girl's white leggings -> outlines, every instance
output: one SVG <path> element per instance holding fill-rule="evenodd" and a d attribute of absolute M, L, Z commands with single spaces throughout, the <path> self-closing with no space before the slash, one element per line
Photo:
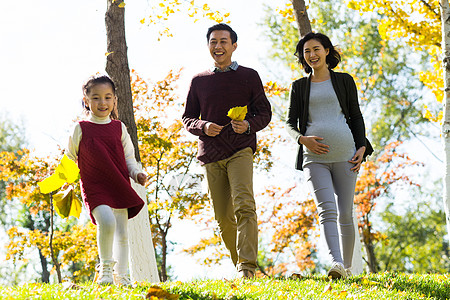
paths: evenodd
<path fill-rule="evenodd" d="M 338 262 L 343 263 L 345 268 L 350 268 L 352 265 L 352 259 L 355 240 L 355 232 L 353 222 L 353 203 L 357 174 L 349 169 L 355 165 L 348 162 L 337 162 L 333 163 L 309 163 L 303 167 L 305 178 L 315 201 L 317 207 L 320 223 L 324 233 L 329 252 L 333 262 Z M 338 233 L 337 222 L 339 216 L 340 239 Z M 340 244 L 342 248 L 343 255 L 341 255 Z"/>
<path fill-rule="evenodd" d="M 115 272 L 121 275 L 128 274 L 128 213 L 127 209 L 114 209 L 106 205 L 100 205 L 93 210 L 92 212 L 97 224 L 97 240 L 100 262 L 115 260 L 117 263 L 114 268 Z"/>

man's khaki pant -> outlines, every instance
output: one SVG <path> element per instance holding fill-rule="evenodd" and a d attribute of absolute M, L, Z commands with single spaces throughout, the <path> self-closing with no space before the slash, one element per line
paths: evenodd
<path fill-rule="evenodd" d="M 237 266 L 237 272 L 246 269 L 254 272 L 257 266 L 258 237 L 257 218 L 255 208 L 255 202 L 253 194 L 253 153 L 251 148 L 245 148 L 226 159 L 205 165 L 207 182 L 215 213 L 215 218 L 219 225 L 221 236 L 227 248 L 230 252 L 233 263 Z"/>

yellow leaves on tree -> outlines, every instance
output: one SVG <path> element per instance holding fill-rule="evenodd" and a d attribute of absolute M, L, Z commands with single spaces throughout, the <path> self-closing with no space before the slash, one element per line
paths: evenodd
<path fill-rule="evenodd" d="M 163 26 L 163 22 L 168 20 L 170 16 L 178 12 L 185 11 L 190 18 L 194 18 L 194 22 L 197 22 L 201 18 L 205 18 L 220 23 L 229 23 L 228 17 L 230 16 L 230 13 L 222 13 L 217 10 L 211 10 L 210 6 L 204 1 L 190 0 L 192 1 L 184 0 L 162 0 L 152 7 L 152 14 L 147 17 L 140 20 L 140 24 L 158 25 Z M 172 35 L 169 28 L 167 27 L 159 31 L 159 37 L 166 36 L 171 37 Z"/>
<path fill-rule="evenodd" d="M 440 55 L 441 51 L 441 24 L 439 0 L 350 0 L 348 4 L 350 8 L 361 11 L 361 13 L 378 13 L 381 17 L 379 20 L 379 32 L 384 40 L 391 40 L 402 39 L 408 46 L 417 51 L 426 51 L 430 57 L 431 69 L 420 72 L 420 79 L 433 93 L 436 97 L 437 101 L 441 103 L 443 98 L 443 81 L 441 59 Z M 439 121 L 443 117 L 439 115 L 435 115 L 426 108 L 423 116 L 433 121 Z"/>
<path fill-rule="evenodd" d="M 281 8 L 277 8 L 276 11 L 285 18 L 286 18 L 287 21 L 291 23 L 296 23 L 296 21 L 293 7 L 292 2 L 288 2 L 290 3 L 286 3 L 285 7 Z M 312 18 L 310 21 L 311 24 L 315 24 L 316 23 L 316 19 Z M 307 11 L 309 7 L 309 6 L 307 4 L 306 9 Z M 318 22 L 322 22 L 322 20 L 317 20 Z M 302 13 L 304 12 L 302 11 L 301 11 Z"/>
<path fill-rule="evenodd" d="M 73 273 L 73 279 L 82 278 L 85 280 L 90 279 L 94 271 L 98 256 L 96 244 L 96 227 L 90 223 L 84 226 L 76 225 L 71 228 L 70 232 L 55 231 L 53 239 L 53 247 L 56 254 L 60 254 L 60 263 L 62 267 L 72 267 L 74 263 L 80 263 L 84 266 Z M 24 261 L 28 260 L 27 249 L 37 247 L 45 258 L 50 258 L 50 250 L 48 246 L 49 233 L 39 230 L 23 231 L 16 227 L 13 227 L 7 231 L 9 241 L 6 247 L 7 251 L 5 260 Z M 81 244 L 79 241 L 83 241 Z"/>
<path fill-rule="evenodd" d="M 379 24 L 380 33 L 384 39 L 406 38 L 405 40 L 410 46 L 420 48 L 427 48 L 432 46 L 436 46 L 440 47 L 441 37 L 441 25 L 439 4 L 439 0 L 387 0 L 351 0 L 348 4 L 350 8 L 364 12 L 375 12 L 380 14 L 381 18 Z"/>
<path fill-rule="evenodd" d="M 290 88 L 281 86 L 276 82 L 268 81 L 264 86 L 264 90 L 266 94 L 267 97 L 280 96 L 290 91 L 289 90 L 289 89 Z"/>
<path fill-rule="evenodd" d="M 31 213 L 35 215 L 42 210 L 49 210 L 49 196 L 41 194 L 37 184 L 51 174 L 55 168 L 57 160 L 56 159 L 33 157 L 28 149 L 24 149 L 16 153 L 12 152 L 0 152 L 0 180 L 4 181 L 7 185 L 6 192 L 6 196 L 8 200 L 17 199 L 28 207 Z"/>
<path fill-rule="evenodd" d="M 48 215 L 50 211 L 50 199 L 48 194 L 42 194 L 37 184 L 55 172 L 59 159 L 47 157 L 42 158 L 32 156 L 29 150 L 24 149 L 17 152 L 0 152 L 0 179 L 7 184 L 6 199 L 19 202 L 27 207 L 30 213 L 30 222 L 35 222 L 35 217 Z M 74 273 L 74 276 L 88 276 L 93 272 L 97 256 L 95 228 L 89 226 L 72 227 L 69 232 L 55 230 L 52 242 L 54 251 L 56 255 L 63 253 L 61 257 L 61 266 L 69 267 L 78 262 L 83 264 L 84 268 Z M 7 232 L 10 240 L 7 246 L 7 259 L 22 260 L 27 260 L 27 248 L 37 247 L 45 258 L 50 258 L 49 235 L 48 229 L 36 230 L 19 229 L 14 227 Z M 65 161 L 57 173 L 64 173 L 65 178 L 72 182 L 78 175 L 68 174 L 63 169 L 68 169 Z M 79 214 L 69 207 L 64 206 L 57 209 L 66 210 L 70 214 Z M 79 189 L 71 192 L 72 196 L 79 197 Z M 48 218 L 40 221 L 47 222 Z M 78 206 L 77 211 L 82 207 Z M 31 229 L 36 225 L 32 224 Z M 84 243 L 79 243 L 80 239 Z"/>
<path fill-rule="evenodd" d="M 209 254 L 204 256 L 199 259 L 199 263 L 204 265 L 208 265 L 219 264 L 221 260 L 229 256 L 229 251 L 221 244 L 222 242 L 218 230 L 213 230 L 213 235 L 207 238 L 203 238 L 196 244 L 182 251 L 193 256 L 197 253 L 204 251 L 208 249 L 215 249 L 207 253 Z"/>
<path fill-rule="evenodd" d="M 267 188 L 260 196 L 271 200 L 265 202 L 264 206 L 260 207 L 259 222 L 260 231 L 265 232 L 270 232 L 272 237 L 269 250 L 274 253 L 281 253 L 292 250 L 295 259 L 296 267 L 301 271 L 314 268 L 315 264 L 311 257 L 311 253 L 316 250 L 315 240 L 312 238 L 318 228 L 317 215 L 317 211 L 313 199 L 300 199 L 291 193 L 295 190 L 295 186 L 285 189 L 273 186 Z M 283 273 L 279 273 L 284 266 L 278 266 L 275 264 L 267 269 L 267 275 L 286 275 Z"/>
<path fill-rule="evenodd" d="M 292 3 L 287 3 L 285 7 L 283 8 L 278 8 L 275 10 L 290 22 L 294 22 L 296 21 L 293 9 Z"/>

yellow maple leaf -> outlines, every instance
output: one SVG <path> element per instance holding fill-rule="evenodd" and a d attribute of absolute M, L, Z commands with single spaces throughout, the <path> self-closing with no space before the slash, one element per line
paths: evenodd
<path fill-rule="evenodd" d="M 42 181 L 37 183 L 40 188 L 41 193 L 46 194 L 56 190 L 62 186 L 65 182 L 65 180 L 59 177 L 58 174 L 55 173 L 50 176 L 46 178 Z"/>
<path fill-rule="evenodd" d="M 124 3 L 126 2 L 121 2 L 118 6 L 118 7 L 123 8 L 124 8 L 126 4 Z"/>
<path fill-rule="evenodd" d="M 61 187 L 65 183 L 72 183 L 79 178 L 79 169 L 75 162 L 70 159 L 65 155 L 64 155 L 61 160 L 55 171 L 51 176 L 46 178 L 42 181 L 38 183 L 41 193 L 46 194 L 54 191 Z"/>
<path fill-rule="evenodd" d="M 233 120 L 239 121 L 243 121 L 244 120 L 247 113 L 247 106 L 237 106 L 239 107 L 234 107 L 229 110 L 227 116 L 231 118 Z"/>
<path fill-rule="evenodd" d="M 53 202 L 55 207 L 55 211 L 63 218 L 68 218 L 66 217 L 73 216 L 79 218 L 82 209 L 82 205 L 80 200 L 75 196 L 72 186 L 65 190 L 60 191 L 53 196 Z"/>
<path fill-rule="evenodd" d="M 72 160 L 67 157 L 67 155 L 63 155 L 63 156 L 59 165 L 56 170 L 57 171 L 61 173 L 65 178 L 67 182 L 68 183 L 72 183 L 78 179 L 79 173 L 80 171 L 76 163 Z"/>

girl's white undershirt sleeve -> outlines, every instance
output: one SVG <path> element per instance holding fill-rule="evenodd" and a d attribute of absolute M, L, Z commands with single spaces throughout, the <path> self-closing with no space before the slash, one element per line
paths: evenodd
<path fill-rule="evenodd" d="M 66 153 L 69 158 L 75 162 L 77 162 L 78 153 L 79 149 L 79 144 L 81 140 L 82 133 L 80 124 L 78 122 L 74 128 L 72 135 L 69 137 L 69 141 Z"/>
<path fill-rule="evenodd" d="M 131 138 L 127 131 L 126 127 L 123 122 L 122 125 L 122 138 L 121 138 L 124 151 L 126 164 L 128 169 L 129 175 L 136 183 L 137 181 L 137 175 L 142 172 L 139 167 L 137 161 L 136 163 L 134 148 Z"/>

